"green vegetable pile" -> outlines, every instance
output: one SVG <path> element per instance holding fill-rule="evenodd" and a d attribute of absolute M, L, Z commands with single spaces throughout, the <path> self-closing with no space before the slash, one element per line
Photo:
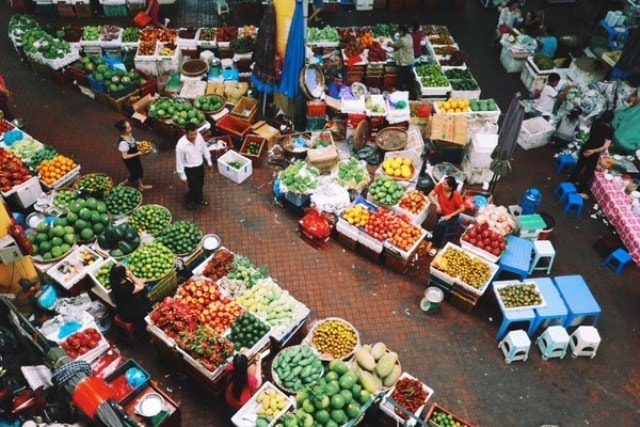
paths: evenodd
<path fill-rule="evenodd" d="M 242 280 L 245 284 L 245 289 L 250 289 L 256 284 L 258 280 L 268 277 L 267 270 L 264 266 L 258 268 L 253 265 L 247 257 L 240 255 L 236 255 L 233 262 L 233 270 L 227 274 L 227 278 L 235 280 Z"/>
<path fill-rule="evenodd" d="M 130 224 L 140 232 L 145 232 L 155 236 L 161 234 L 159 233 L 171 223 L 171 215 L 168 209 L 159 205 L 144 205 L 135 209 L 132 213 L 129 220 Z"/>
<path fill-rule="evenodd" d="M 88 55 L 83 57 L 80 61 L 76 62 L 73 66 L 90 74 L 94 72 L 99 66 L 101 70 L 107 70 L 108 68 L 106 63 L 102 57 L 98 55 Z"/>
<path fill-rule="evenodd" d="M 176 221 L 161 231 L 157 238 L 158 241 L 166 246 L 178 255 L 192 253 L 196 248 L 202 238 L 202 233 L 195 223 L 188 221 Z"/>
<path fill-rule="evenodd" d="M 134 70 L 127 72 L 120 69 L 110 69 L 109 66 L 104 63 L 96 66 L 91 76 L 96 80 L 105 84 L 109 92 L 114 92 L 123 90 L 127 88 L 135 89 L 135 86 L 146 83 L 146 79 L 141 76 L 138 72 Z M 85 70 L 88 65 L 89 64 L 85 64 Z M 81 62 L 85 60 L 85 56 Z"/>
<path fill-rule="evenodd" d="M 471 79 L 466 79 L 462 80 L 451 80 L 450 82 L 453 90 L 470 91 L 478 90 L 479 88 L 478 84 L 475 80 Z"/>
<path fill-rule="evenodd" d="M 472 79 L 473 77 L 469 69 L 467 68 L 463 69 L 459 69 L 455 68 L 456 69 L 450 69 L 445 71 L 445 76 L 448 78 L 453 80 Z"/>
<path fill-rule="evenodd" d="M 442 71 L 441 67 L 437 64 L 429 63 L 427 64 L 423 64 L 416 67 L 415 70 L 420 79 L 422 86 L 427 87 L 444 87 L 449 86 L 449 81 Z"/>
<path fill-rule="evenodd" d="M 369 174 L 366 168 L 366 164 L 362 164 L 355 158 L 349 158 L 351 159 L 339 161 L 337 173 L 335 180 L 338 184 L 348 189 L 353 189 L 360 188 L 366 184 L 369 180 Z"/>
<path fill-rule="evenodd" d="M 137 42 L 139 39 L 140 35 L 140 31 L 138 28 L 134 27 L 126 27 L 123 32 L 122 35 L 122 42 L 125 43 L 130 43 Z"/>
<path fill-rule="evenodd" d="M 30 137 L 27 137 L 11 146 L 9 150 L 17 156 L 22 160 L 28 159 L 32 158 L 35 154 L 43 148 L 43 144 L 39 142 Z"/>
<path fill-rule="evenodd" d="M 50 60 L 61 59 L 71 53 L 71 46 L 68 42 L 55 38 L 40 28 L 34 28 L 24 33 L 21 38 L 25 52 L 34 55 L 41 54 L 43 58 Z"/>
<path fill-rule="evenodd" d="M 88 25 L 83 28 L 83 34 L 82 39 L 86 41 L 97 41 L 99 40 L 102 28 L 101 26 L 92 26 Z"/>
<path fill-rule="evenodd" d="M 174 267 L 175 261 L 175 256 L 171 250 L 159 242 L 155 241 L 143 246 L 137 250 L 131 255 L 129 265 L 132 272 L 135 276 L 144 280 L 152 280 L 161 278 L 169 272 Z"/>
<path fill-rule="evenodd" d="M 8 32 L 11 37 L 18 38 L 23 34 L 29 30 L 34 28 L 38 28 L 39 26 L 35 19 L 31 15 L 17 14 L 13 14 L 9 21 L 8 28 Z"/>
<path fill-rule="evenodd" d="M 239 170 L 245 165 L 245 162 L 237 161 L 232 161 L 228 163 L 228 167 L 229 166 L 234 169 Z"/>
<path fill-rule="evenodd" d="M 298 194 L 309 193 L 317 188 L 317 179 L 320 174 L 318 168 L 309 165 L 302 161 L 299 160 L 289 166 L 280 174 L 281 182 L 285 188 L 285 192 L 297 193 Z"/>
<path fill-rule="evenodd" d="M 138 190 L 131 187 L 119 186 L 113 189 L 105 198 L 104 200 L 110 213 L 114 215 L 120 215 L 128 213 L 139 205 L 142 200 L 142 194 Z"/>
<path fill-rule="evenodd" d="M 259 155 L 261 146 L 261 144 L 256 142 L 250 142 L 247 146 L 247 153 L 251 155 L 255 156 Z"/>
<path fill-rule="evenodd" d="M 75 190 L 69 189 L 63 189 L 59 190 L 56 190 L 56 193 L 53 199 L 53 205 L 60 208 L 65 209 L 73 202 L 78 199 L 78 194 Z"/>
<path fill-rule="evenodd" d="M 399 30 L 398 24 L 375 24 L 371 29 L 374 37 L 387 37 L 392 38 Z"/>
<path fill-rule="evenodd" d="M 309 28 L 308 27 L 307 40 L 309 43 L 330 42 L 339 42 L 339 35 L 337 30 L 333 27 L 329 26 L 325 26 L 325 27 L 321 29 L 313 27 Z"/>
<path fill-rule="evenodd" d="M 35 170 L 36 167 L 45 160 L 50 160 L 54 158 L 58 153 L 52 146 L 48 145 L 44 145 L 44 147 L 39 151 L 35 152 L 31 158 L 28 161 L 24 161 L 30 169 Z"/>
<path fill-rule="evenodd" d="M 236 52 L 243 53 L 250 52 L 254 50 L 256 42 L 255 38 L 247 36 L 248 37 L 242 37 L 235 40 L 231 41 L 229 46 L 231 50 Z"/>

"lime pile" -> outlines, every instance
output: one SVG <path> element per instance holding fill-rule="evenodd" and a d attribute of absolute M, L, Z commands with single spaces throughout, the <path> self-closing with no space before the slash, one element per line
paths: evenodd
<path fill-rule="evenodd" d="M 224 98 L 218 95 L 201 95 L 203 96 L 198 96 L 194 99 L 193 104 L 196 109 L 209 113 L 217 112 L 222 109 L 225 105 Z"/>
<path fill-rule="evenodd" d="M 269 331 L 269 327 L 255 316 L 249 312 L 245 312 L 239 317 L 236 320 L 231 327 L 231 332 L 227 338 L 233 343 L 235 349 L 238 350 L 245 348 L 250 349 Z"/>
<path fill-rule="evenodd" d="M 89 174 L 79 178 L 73 186 L 79 191 L 83 191 L 92 194 L 105 193 L 112 189 L 113 183 L 110 177 L 100 174 Z"/>
<path fill-rule="evenodd" d="M 114 215 L 118 215 L 127 214 L 141 203 L 142 199 L 142 194 L 135 188 L 123 186 L 118 186 L 111 191 L 105 198 L 104 201 L 106 204 L 109 212 Z"/>
<path fill-rule="evenodd" d="M 57 190 L 53 199 L 53 205 L 60 208 L 66 209 L 70 204 L 78 199 L 77 191 L 70 189 L 60 189 L 62 190 Z"/>
<path fill-rule="evenodd" d="M 65 217 L 57 219 L 64 225 L 68 225 L 74 228 L 79 237 L 79 241 L 90 241 L 99 235 L 103 233 L 106 227 L 110 222 L 110 217 L 105 203 L 92 197 L 85 200 L 77 200 L 69 204 L 68 209 L 68 213 Z"/>
<path fill-rule="evenodd" d="M 98 269 L 94 275 L 96 279 L 104 288 L 108 290 L 111 288 L 110 283 L 110 278 L 109 280 L 111 270 L 115 263 L 114 261 L 107 261 Z"/>
<path fill-rule="evenodd" d="M 28 237 L 34 249 L 34 254 L 41 256 L 44 261 L 49 261 L 60 257 L 69 253 L 71 249 L 76 242 L 77 238 L 73 227 L 64 224 L 58 219 L 51 225 L 46 222 L 41 222 L 36 228 L 36 233 L 29 234 Z"/>
<path fill-rule="evenodd" d="M 141 240 L 137 231 L 128 223 L 124 223 L 116 226 L 112 225 L 107 226 L 104 233 L 98 237 L 98 244 L 101 249 L 110 251 L 110 255 L 116 258 L 120 258 L 129 254 L 136 250 L 139 247 Z"/>
<path fill-rule="evenodd" d="M 159 205 L 144 205 L 135 209 L 132 213 L 129 220 L 130 224 L 140 232 L 145 232 L 155 236 L 161 234 L 159 233 L 171 223 L 171 215 L 168 209 Z"/>
<path fill-rule="evenodd" d="M 188 221 L 176 221 L 176 222 L 163 229 L 158 236 L 157 240 L 162 243 L 170 249 L 176 254 L 188 254 L 194 251 L 202 238 L 202 233 L 195 223 Z"/>
<path fill-rule="evenodd" d="M 160 242 L 155 241 L 136 250 L 132 255 L 129 262 L 130 269 L 135 276 L 144 280 L 153 280 L 158 279 L 164 276 L 174 267 L 175 257 L 172 251 Z"/>

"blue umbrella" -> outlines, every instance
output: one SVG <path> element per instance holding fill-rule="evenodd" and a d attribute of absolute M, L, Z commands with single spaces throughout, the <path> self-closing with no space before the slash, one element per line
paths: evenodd
<path fill-rule="evenodd" d="M 304 65 L 305 57 L 304 27 L 302 5 L 301 1 L 297 1 L 295 11 L 291 22 L 283 66 L 283 70 L 280 81 L 278 92 L 284 94 L 290 99 L 299 99 L 302 95 L 299 82 L 299 75 Z"/>

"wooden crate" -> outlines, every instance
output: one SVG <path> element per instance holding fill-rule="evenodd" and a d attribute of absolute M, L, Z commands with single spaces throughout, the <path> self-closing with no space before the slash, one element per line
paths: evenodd
<path fill-rule="evenodd" d="M 249 123 L 255 123 L 258 109 L 258 100 L 256 99 L 243 96 L 236 105 L 233 109 L 230 114 L 240 119 Z"/>
<path fill-rule="evenodd" d="M 475 307 L 476 301 L 458 292 L 457 292 L 455 288 L 451 294 L 451 299 L 450 303 L 455 307 L 466 313 L 470 313 L 473 309 Z"/>
<path fill-rule="evenodd" d="M 254 168 L 259 167 L 263 160 L 267 151 L 267 143 L 266 139 L 261 137 L 257 135 L 249 135 L 251 134 L 245 136 L 242 146 L 240 150 L 240 154 L 250 159 Z M 248 148 L 250 143 L 256 143 L 260 144 L 260 148 L 257 155 L 251 154 L 249 153 Z"/>

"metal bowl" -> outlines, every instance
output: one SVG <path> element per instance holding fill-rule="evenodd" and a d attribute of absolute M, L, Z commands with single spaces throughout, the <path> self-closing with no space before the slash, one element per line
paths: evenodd
<path fill-rule="evenodd" d="M 141 399 L 137 406 L 136 411 L 141 415 L 148 418 L 154 417 L 162 411 L 164 407 L 164 400 L 160 394 L 154 393 L 149 393 Z"/>
<path fill-rule="evenodd" d="M 214 251 L 218 249 L 220 247 L 221 243 L 220 237 L 214 234 L 207 234 L 202 238 L 201 243 L 202 248 L 206 251 Z"/>

